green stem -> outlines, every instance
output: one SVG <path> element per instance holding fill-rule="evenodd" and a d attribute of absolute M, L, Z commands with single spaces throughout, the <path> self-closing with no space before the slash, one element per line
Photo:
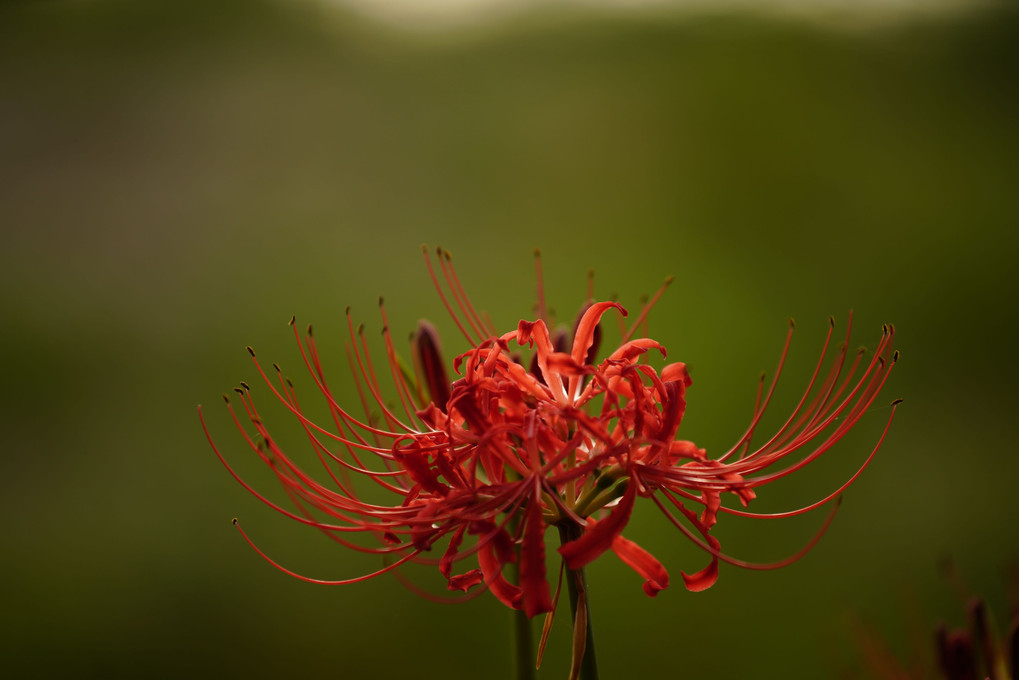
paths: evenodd
<path fill-rule="evenodd" d="M 515 679 L 520 680 L 535 680 L 535 656 L 533 644 L 531 622 L 523 610 L 513 610 L 513 622 L 515 649 Z M 518 559 L 511 567 L 515 581 L 519 583 L 520 561 L 518 554 Z M 509 524 L 511 532 L 515 533 L 519 522 L 518 517 L 512 517 Z"/>
<path fill-rule="evenodd" d="M 598 680 L 598 672 L 592 626 L 590 602 L 584 569 L 573 570 L 566 568 L 566 580 L 570 602 L 572 620 L 576 625 L 578 603 L 580 598 L 584 598 L 586 613 L 586 640 L 580 668 L 579 680 Z M 558 525 L 562 545 L 574 540 L 581 536 L 581 527 L 571 522 L 565 522 Z"/>
<path fill-rule="evenodd" d="M 513 610 L 516 659 L 515 660 L 517 680 L 533 680 L 535 676 L 534 653 L 532 637 L 531 623 L 523 610 Z"/>

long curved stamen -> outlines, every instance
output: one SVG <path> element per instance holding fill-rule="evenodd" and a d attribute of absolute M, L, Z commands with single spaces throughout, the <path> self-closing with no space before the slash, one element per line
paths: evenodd
<path fill-rule="evenodd" d="M 731 447 L 729 451 L 718 458 L 719 461 L 724 462 L 743 446 L 748 443 L 761 419 L 773 395 L 786 360 L 795 327 L 794 322 L 790 319 L 789 328 L 776 370 L 764 399 L 743 436 Z"/>
<path fill-rule="evenodd" d="M 335 425 L 339 434 L 345 437 L 343 422 L 349 428 L 351 435 L 357 439 L 362 445 L 367 443 L 358 433 L 358 429 L 365 429 L 364 424 L 356 419 L 341 407 L 333 396 L 327 384 L 312 331 L 312 326 L 308 324 L 304 343 L 301 339 L 296 326 L 296 317 L 292 317 L 290 324 L 302 358 L 318 389 L 326 398 Z M 364 402 L 363 392 L 351 364 L 351 374 L 355 379 L 362 402 Z M 360 465 L 353 448 L 348 447 L 348 451 L 356 462 Z M 349 315 L 349 306 L 346 313 Z"/>
<path fill-rule="evenodd" d="M 365 527 L 356 525 L 351 526 L 328 524 L 297 515 L 270 500 L 246 483 L 226 460 L 215 444 L 207 428 L 204 418 L 199 408 L 200 418 L 207 438 L 217 457 L 234 479 L 259 500 L 269 507 L 289 518 L 304 524 L 329 531 L 350 532 L 363 531 Z M 254 443 L 251 448 L 255 448 Z"/>
<path fill-rule="evenodd" d="M 326 456 L 342 468 L 341 473 L 352 472 L 368 476 L 383 477 L 391 477 L 404 473 L 397 471 L 376 471 L 357 465 L 349 463 L 331 451 L 316 435 L 310 426 L 302 420 L 301 425 L 320 460 L 333 482 L 340 488 L 341 492 L 352 498 L 356 496 L 349 481 L 342 481 L 336 477 L 331 468 L 325 461 Z M 289 381 L 284 381 L 281 376 L 281 388 L 284 392 L 290 405 L 297 411 L 301 412 L 297 399 L 296 392 Z M 385 483 L 384 487 L 391 491 L 398 492 L 404 491 Z"/>
<path fill-rule="evenodd" d="M 876 372 L 866 386 L 859 399 L 836 430 L 815 450 L 796 463 L 780 471 L 755 478 L 748 486 L 758 486 L 788 474 L 803 467 L 831 448 L 836 443 L 852 428 L 869 408 L 890 374 L 890 370 Z M 801 436 L 803 440 L 792 443 L 777 451 L 769 453 L 769 461 L 779 458 L 803 446 L 837 419 L 844 408 L 860 389 L 859 384 L 850 396 L 821 424 L 814 430 Z M 897 353 L 888 367 L 891 368 L 897 358 Z M 741 463 L 732 466 L 737 469 Z"/>
<path fill-rule="evenodd" d="M 318 389 L 326 398 L 339 435 L 335 435 L 307 421 L 308 425 L 339 442 L 345 443 L 357 463 L 355 449 L 377 452 L 385 451 L 376 438 L 376 447 L 371 447 L 357 432 L 357 429 L 376 436 L 392 436 L 392 433 L 374 428 L 369 424 L 353 417 L 338 404 L 327 386 L 313 335 L 311 325 L 307 327 L 306 341 L 307 347 L 302 343 L 296 328 L 296 319 L 292 318 L 291 323 L 302 358 Z M 368 409 L 357 374 L 351 362 L 351 372 L 366 413 Z M 341 421 L 346 423 L 350 433 L 355 439 L 351 440 L 345 435 Z M 253 351 L 249 350 L 264 379 L 265 374 L 259 365 Z M 273 390 L 277 397 L 284 401 L 277 391 Z"/>
<path fill-rule="evenodd" d="M 773 513 L 755 513 L 735 508 L 720 506 L 717 511 L 741 517 L 760 519 L 774 519 L 787 518 L 804 514 L 827 504 L 840 496 L 858 479 L 873 460 L 884 441 L 890 429 L 896 408 L 902 400 L 897 400 L 891 404 L 892 411 L 878 440 L 871 452 L 854 474 L 834 491 L 821 499 L 808 505 L 792 510 Z M 671 487 L 671 492 L 686 500 L 703 504 L 704 500 L 681 488 Z"/>
<path fill-rule="evenodd" d="M 364 330 L 363 323 L 357 327 L 357 334 L 360 341 L 360 354 L 357 353 L 357 341 L 351 336 L 351 341 L 355 348 L 355 356 L 358 360 L 364 377 L 366 386 L 376 402 L 390 430 L 400 429 L 407 432 L 415 432 L 414 428 L 403 422 L 395 415 L 382 397 L 381 390 L 376 374 Z"/>
<path fill-rule="evenodd" d="M 422 248 L 427 268 L 433 284 L 451 319 L 470 344 L 475 344 L 483 338 L 483 334 L 478 333 L 477 337 L 473 337 L 464 326 L 459 317 L 454 311 L 447 298 L 437 278 L 432 265 L 427 246 L 423 246 Z"/>
<path fill-rule="evenodd" d="M 448 287 L 461 311 L 468 323 L 480 339 L 495 333 L 487 330 L 484 324 L 477 314 L 459 283 L 452 264 L 452 254 L 447 250 L 438 247 L 436 255 Z"/>
<path fill-rule="evenodd" d="M 829 327 L 827 335 L 821 349 L 820 355 L 814 369 L 806 388 L 799 401 L 783 425 L 779 429 L 772 438 L 761 447 L 762 450 L 766 449 L 780 439 L 783 434 L 796 419 L 804 405 L 816 382 L 825 358 L 830 342 L 834 328 L 834 319 L 829 317 Z M 809 413 L 813 409 L 807 409 Z M 791 429 L 795 431 L 795 426 Z"/>
<path fill-rule="evenodd" d="M 652 496 L 652 499 L 669 520 L 683 533 L 685 537 L 697 546 L 714 557 L 731 565 L 750 570 L 766 571 L 778 569 L 789 565 L 804 557 L 817 543 L 827 530 L 839 508 L 840 503 L 836 503 L 832 508 L 821 527 L 807 543 L 793 554 L 781 560 L 765 563 L 750 562 L 732 557 L 711 546 L 695 535 L 685 526 L 668 510 L 657 496 Z M 671 497 L 668 492 L 662 494 L 678 507 L 682 505 L 677 500 Z"/>
<path fill-rule="evenodd" d="M 282 572 L 306 582 L 324 585 L 345 585 L 364 581 L 389 572 L 410 560 L 421 551 L 416 551 L 372 573 L 348 579 L 338 580 L 327 580 L 308 577 L 284 567 L 264 553 L 252 540 L 240 525 L 236 518 L 233 522 L 245 540 L 264 560 Z"/>
<path fill-rule="evenodd" d="M 409 422 L 412 423 L 417 422 L 424 426 L 424 424 L 418 417 L 410 405 L 413 400 L 411 390 L 403 376 L 390 333 L 388 317 L 385 310 L 384 300 L 381 296 L 378 301 L 383 322 L 383 336 L 386 353 L 394 385 L 396 386 L 399 399 Z"/>
<path fill-rule="evenodd" d="M 248 348 L 255 366 L 266 384 L 277 399 L 286 406 L 288 410 L 302 421 L 321 433 L 338 442 L 383 456 L 387 455 L 388 449 L 370 446 L 356 441 L 347 439 L 329 431 L 309 420 L 301 413 L 292 407 L 289 403 L 279 392 L 271 381 L 254 354 L 254 350 Z M 377 429 L 366 425 L 365 429 L 383 436 L 393 438 L 399 436 L 391 432 Z"/>

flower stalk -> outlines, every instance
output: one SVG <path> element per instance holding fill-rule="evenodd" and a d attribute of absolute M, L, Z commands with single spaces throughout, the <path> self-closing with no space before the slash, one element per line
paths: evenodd
<path fill-rule="evenodd" d="M 512 613 L 515 659 L 514 657 L 515 675 L 516 680 L 534 680 L 535 676 L 534 651 L 531 620 L 523 609 L 514 609 Z M 519 559 L 511 565 L 510 571 L 518 583 L 520 579 L 521 565 Z M 509 526 L 512 532 L 516 533 L 520 522 L 518 516 L 511 516 Z"/>
<path fill-rule="evenodd" d="M 590 609 L 590 605 L 585 573 L 585 568 L 566 569 L 566 581 L 570 603 L 573 629 L 573 649 L 570 680 L 598 680 L 598 671 Z M 558 524 L 561 542 L 564 545 L 579 538 L 581 534 L 581 528 L 570 521 Z"/>
<path fill-rule="evenodd" d="M 517 680 L 533 680 L 535 676 L 534 653 L 531 622 L 523 610 L 516 610 L 512 611 L 513 619 L 515 650 L 515 667 Z"/>

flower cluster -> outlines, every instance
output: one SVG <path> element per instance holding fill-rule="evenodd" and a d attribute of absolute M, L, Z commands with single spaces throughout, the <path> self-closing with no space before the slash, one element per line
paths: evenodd
<path fill-rule="evenodd" d="M 241 484 L 272 508 L 354 550 L 382 555 L 385 565 L 376 572 L 340 581 L 322 581 L 295 574 L 261 553 L 277 568 L 309 581 L 337 584 L 356 582 L 395 570 L 409 561 L 436 563 L 450 590 L 471 596 L 489 589 L 503 604 L 532 616 L 554 608 L 546 571 L 545 530 L 557 525 L 569 539 L 558 549 L 566 569 L 579 570 L 610 549 L 644 579 L 644 591 L 652 596 L 669 585 L 669 573 L 647 550 L 622 536 L 637 498 L 649 498 L 672 524 L 705 553 L 709 563 L 695 573 L 681 573 L 687 589 L 699 592 L 716 582 L 719 560 L 750 568 L 776 568 L 800 558 L 815 543 L 830 522 L 838 498 L 872 460 L 891 423 L 894 405 L 878 442 L 857 472 L 840 487 L 811 505 L 784 513 L 761 515 L 745 510 L 758 488 L 798 470 L 825 453 L 855 425 L 878 396 L 898 355 L 892 351 L 893 327 L 886 326 L 873 356 L 838 350 L 827 372 L 822 371 L 834 330 L 833 320 L 816 369 L 799 403 L 784 425 L 761 445 L 751 441 L 772 395 L 792 338 L 791 324 L 777 372 L 767 390 L 762 380 L 750 425 L 730 450 L 714 458 L 693 443 L 678 438 L 691 379 L 684 363 L 669 363 L 658 372 L 647 361 L 648 353 L 667 354 L 660 343 L 637 334 L 668 281 L 627 327 L 621 304 L 587 300 L 571 331 L 550 329 L 541 288 L 540 261 L 538 318 L 501 334 L 471 306 L 446 251 L 439 250 L 436 269 L 426 248 L 425 261 L 436 291 L 471 347 L 452 361 L 455 380 L 450 381 L 435 330 L 423 321 L 412 339 L 413 370 L 398 358 L 382 305 L 387 367 L 394 381 L 398 405 L 388 405 L 361 329 L 355 331 L 348 308 L 349 357 L 365 415 L 361 418 L 338 404 L 327 383 L 311 328 L 303 338 L 291 321 L 302 357 L 333 418 L 328 427 L 306 417 L 293 386 L 278 367 L 268 372 L 248 348 L 267 387 L 299 421 L 327 479 L 315 479 L 282 450 L 265 427 L 248 385 L 236 389 L 244 412 L 239 414 L 224 395 L 237 428 L 253 451 L 272 469 L 294 507 L 285 508 L 259 493 L 235 473 L 205 430 L 217 455 Z M 777 564 L 748 564 L 725 555 L 711 532 L 720 512 L 747 517 L 780 517 L 801 514 L 827 504 L 833 509 L 819 532 L 802 550 Z M 617 315 L 622 335 L 618 346 L 598 360 L 605 315 Z M 357 478 L 393 496 L 387 505 L 366 498 Z M 723 496 L 734 497 L 740 507 L 722 505 Z"/>

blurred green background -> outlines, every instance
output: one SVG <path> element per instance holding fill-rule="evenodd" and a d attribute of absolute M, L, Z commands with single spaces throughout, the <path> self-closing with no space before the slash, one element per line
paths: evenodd
<path fill-rule="evenodd" d="M 1006 567 L 1016 558 L 1017 248 L 1019 217 L 1019 16 L 1013 3 L 981 4 L 968 11 L 867 21 L 820 21 L 731 12 L 549 10 L 492 23 L 419 31 L 385 28 L 325 5 L 224 2 L 25 2 L 0 8 L 0 273 L 3 461 L 0 658 L 21 677 L 510 677 L 509 615 L 490 595 L 456 607 L 424 602 L 389 576 L 343 588 L 314 587 L 276 572 L 253 553 L 229 523 L 233 516 L 278 560 L 309 575 L 340 579 L 377 568 L 265 508 L 229 477 L 205 442 L 194 406 L 204 404 L 216 439 L 244 474 L 269 493 L 276 491 L 233 430 L 219 396 L 244 379 L 269 406 L 244 346 L 289 368 L 307 402 L 314 401 L 286 321 L 313 322 L 337 392 L 346 399 L 343 308 L 348 305 L 377 339 L 377 296 L 383 293 L 397 339 L 426 316 L 440 325 L 449 355 L 463 350 L 427 280 L 419 244 L 447 246 L 474 301 L 505 329 L 531 313 L 535 289 L 531 250 L 543 249 L 550 303 L 569 320 L 583 299 L 586 271 L 594 267 L 597 296 L 616 295 L 632 309 L 669 274 L 678 277 L 652 317 L 651 330 L 695 375 L 683 434 L 718 454 L 739 437 L 750 416 L 758 374 L 774 368 L 790 315 L 799 326 L 771 425 L 780 424 L 810 372 L 828 322 L 855 310 L 854 343 L 875 345 L 883 322 L 895 322 L 903 357 L 872 413 L 823 462 L 761 493 L 758 511 L 791 508 L 829 493 L 867 455 L 897 396 L 906 399 L 880 456 L 850 491 L 830 532 L 809 556 L 783 571 L 758 573 L 723 565 L 717 586 L 701 594 L 684 592 L 677 571 L 699 569 L 706 560 L 648 505 L 639 507 L 628 533 L 667 564 L 675 584 L 653 601 L 643 595 L 638 578 L 610 554 L 589 569 L 603 677 L 765 678 L 867 677 L 851 625 L 858 618 L 906 660 L 913 630 L 924 640 L 939 617 L 960 624 L 964 607 L 937 567 L 946 556 L 1004 619 Z M 717 532 L 728 553 L 755 561 L 781 558 L 806 541 L 822 518 L 768 522 L 723 517 Z M 566 676 L 569 627 L 559 618 L 540 677 Z M 442 590 L 431 568 L 407 572 L 418 582 Z M 297 433 L 282 413 L 268 410 L 281 437 Z"/>

